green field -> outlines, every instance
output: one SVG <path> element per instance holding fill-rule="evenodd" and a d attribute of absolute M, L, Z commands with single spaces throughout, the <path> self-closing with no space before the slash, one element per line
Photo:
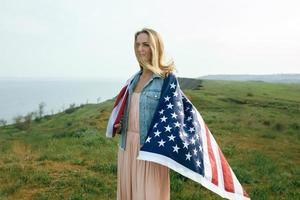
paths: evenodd
<path fill-rule="evenodd" d="M 105 138 L 105 128 L 113 103 L 113 99 L 100 104 L 89 104 L 80 106 L 55 115 L 45 116 L 28 124 L 8 125 L 0 128 L 0 200 L 32 199 L 36 200 L 59 199 L 79 200 L 84 199 L 116 199 L 117 167 L 117 146 L 119 135 L 111 140 Z M 257 82 L 214 81 L 202 81 L 202 87 L 183 90 L 200 112 L 215 138 L 236 175 L 244 188 L 252 198 L 261 200 L 268 199 L 300 199 L 300 84 L 280 84 Z M 223 199 L 199 185 L 171 170 L 171 200 L 178 200 Z"/>

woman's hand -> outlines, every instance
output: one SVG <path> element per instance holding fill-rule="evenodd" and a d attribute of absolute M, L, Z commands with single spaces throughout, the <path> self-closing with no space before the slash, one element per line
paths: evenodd
<path fill-rule="evenodd" d="M 121 128 L 121 124 L 119 123 L 117 124 L 116 125 L 115 123 L 114 128 L 116 128 L 116 132 L 119 133 Z"/>

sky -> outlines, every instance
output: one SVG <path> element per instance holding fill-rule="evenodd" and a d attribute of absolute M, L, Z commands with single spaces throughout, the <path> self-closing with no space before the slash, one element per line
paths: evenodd
<path fill-rule="evenodd" d="M 178 75 L 184 77 L 196 77 L 214 74 L 261 74 L 300 73 L 300 0 L 294 0 L 212 0 L 208 1 L 198 0 L 189 1 L 165 0 L 154 0 L 150 1 L 138 0 L 80 0 L 0 0 L 0 77 L 47 78 L 81 78 L 126 79 L 139 69 L 135 56 L 133 46 L 135 32 L 145 27 L 151 28 L 159 32 L 163 39 L 166 53 L 168 57 L 174 60 Z"/>

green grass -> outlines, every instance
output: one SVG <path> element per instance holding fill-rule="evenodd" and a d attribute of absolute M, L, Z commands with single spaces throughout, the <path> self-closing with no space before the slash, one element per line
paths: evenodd
<path fill-rule="evenodd" d="M 184 91 L 199 111 L 213 134 L 234 172 L 245 189 L 253 199 L 300 199 L 300 85 L 294 84 L 276 84 L 257 82 L 216 81 L 202 81 L 202 88 Z M 111 140 L 104 137 L 106 125 L 113 104 L 112 100 L 99 104 L 88 104 L 72 110 L 67 113 L 61 113 L 46 117 L 37 122 L 33 121 L 29 131 L 17 129 L 14 125 L 0 127 L 0 199 L 33 199 L 37 200 L 56 199 L 116 199 L 117 177 L 117 145 L 119 136 Z M 182 200 L 197 200 L 201 199 L 210 200 L 223 199 L 194 182 L 173 171 L 170 171 L 171 185 L 171 199 Z"/>

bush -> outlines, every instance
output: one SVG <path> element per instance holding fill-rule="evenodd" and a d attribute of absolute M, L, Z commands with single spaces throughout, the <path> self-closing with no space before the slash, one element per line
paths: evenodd
<path fill-rule="evenodd" d="M 277 122 L 274 127 L 274 129 L 278 131 L 282 131 L 284 128 L 283 124 Z"/>
<path fill-rule="evenodd" d="M 72 121 L 68 121 L 66 124 L 67 127 L 70 127 L 72 125 Z"/>
<path fill-rule="evenodd" d="M 44 102 L 41 102 L 39 105 L 38 115 L 40 119 L 42 117 L 44 113 L 44 109 L 46 105 Z"/>
<path fill-rule="evenodd" d="M 300 125 L 296 123 L 292 123 L 291 125 L 290 123 L 290 127 L 295 130 L 299 130 L 300 129 Z"/>
<path fill-rule="evenodd" d="M 270 126 L 270 121 L 266 120 L 264 120 L 263 123 L 264 125 L 269 126 Z"/>
<path fill-rule="evenodd" d="M 68 108 L 64 111 L 67 115 L 68 114 L 72 113 L 78 109 L 78 107 L 77 109 L 75 103 L 72 104 L 70 104 L 69 108 Z"/>
<path fill-rule="evenodd" d="M 248 97 L 253 97 L 254 96 L 253 93 L 249 92 L 247 94 Z"/>
<path fill-rule="evenodd" d="M 13 119 L 15 127 L 20 130 L 24 130 L 28 129 L 27 125 L 29 124 L 27 122 L 25 125 L 24 121 L 25 123 L 25 117 L 24 117 L 20 115 L 17 116 L 13 118 Z M 28 118 L 27 119 L 28 121 Z"/>
<path fill-rule="evenodd" d="M 60 138 L 73 137 L 78 138 L 91 135 L 96 134 L 97 134 L 97 131 L 94 129 L 80 128 L 72 132 L 58 132 L 53 134 L 52 137 L 53 138 L 59 139 Z"/>
<path fill-rule="evenodd" d="M 14 123 L 16 128 L 20 130 L 29 130 L 31 128 L 32 120 L 33 113 L 31 112 L 32 113 L 28 113 L 25 117 L 21 116 L 20 115 L 13 118 Z"/>
<path fill-rule="evenodd" d="M 52 116 L 50 115 L 45 115 L 44 117 L 46 120 L 51 119 Z"/>
<path fill-rule="evenodd" d="M 275 139 L 277 135 L 278 134 L 276 134 L 273 132 L 269 133 L 266 133 L 261 136 L 261 137 L 269 139 Z"/>
<path fill-rule="evenodd" d="M 0 126 L 6 126 L 7 122 L 6 120 L 2 119 L 0 119 Z"/>
<path fill-rule="evenodd" d="M 86 136 L 90 135 L 98 133 L 97 132 L 96 130 L 92 129 L 91 129 L 82 128 L 78 129 L 72 133 L 73 138 L 74 137 L 79 137 L 77 138 Z"/>

